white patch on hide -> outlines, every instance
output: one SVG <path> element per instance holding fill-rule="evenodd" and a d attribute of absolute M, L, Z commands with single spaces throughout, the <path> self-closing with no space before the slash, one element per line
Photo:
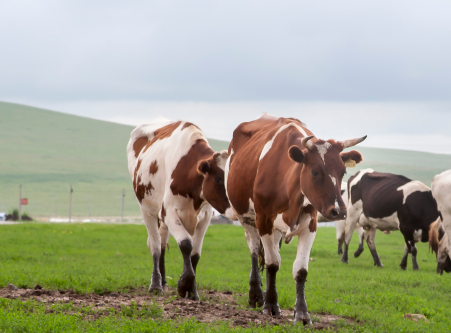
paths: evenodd
<path fill-rule="evenodd" d="M 424 184 L 418 181 L 414 180 L 398 188 L 397 191 L 403 191 L 404 198 L 403 199 L 403 204 L 407 203 L 406 202 L 407 197 L 413 193 L 418 191 L 421 192 L 425 192 L 430 191 L 430 188 L 428 187 Z"/>
<path fill-rule="evenodd" d="M 263 159 L 263 158 L 268 152 L 271 148 L 275 139 L 276 139 L 277 135 L 281 132 L 287 128 L 292 126 L 299 130 L 304 136 L 308 136 L 304 129 L 298 125 L 294 123 L 291 123 L 284 125 L 281 127 L 279 129 L 274 135 L 265 145 L 260 155 L 259 161 Z"/>
<path fill-rule="evenodd" d="M 316 144 L 317 149 L 322 159 L 324 164 L 325 164 L 325 160 L 324 157 L 330 147 L 332 147 L 332 145 L 328 142 L 326 142 L 322 144 Z"/>

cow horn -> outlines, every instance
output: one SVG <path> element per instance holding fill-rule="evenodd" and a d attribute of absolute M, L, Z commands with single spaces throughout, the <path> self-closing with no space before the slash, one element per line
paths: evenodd
<path fill-rule="evenodd" d="M 312 136 L 308 136 L 301 139 L 301 142 L 303 146 L 309 150 L 311 150 L 312 147 L 312 143 L 308 141 L 314 137 L 312 134 Z"/>
<path fill-rule="evenodd" d="M 367 135 L 364 136 L 360 138 L 356 138 L 348 140 L 345 140 L 341 142 L 343 145 L 343 149 L 345 149 L 354 146 L 363 141 L 367 138 Z"/>

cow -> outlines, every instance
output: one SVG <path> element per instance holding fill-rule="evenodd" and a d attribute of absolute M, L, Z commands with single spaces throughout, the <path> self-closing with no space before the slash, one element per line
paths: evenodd
<path fill-rule="evenodd" d="M 195 280 L 197 264 L 200 258 L 203 240 L 212 215 L 212 206 L 219 212 L 228 216 L 231 211 L 224 185 L 224 169 L 227 158 L 227 151 L 214 152 L 203 133 L 196 125 L 183 121 L 174 122 L 164 118 L 158 118 L 148 124 L 139 126 L 133 130 L 127 147 L 128 167 L 133 183 L 134 192 L 138 201 L 148 234 L 147 244 L 151 252 L 153 260 L 153 270 L 149 292 L 161 292 L 167 289 L 165 270 L 165 251 L 170 235 L 175 238 L 183 257 L 183 272 L 178 282 L 178 295 L 195 300 L 199 299 Z"/>
<path fill-rule="evenodd" d="M 338 255 L 343 253 L 342 247 L 344 242 L 345 234 L 344 230 L 345 224 L 345 220 L 340 220 L 335 222 L 336 230 L 336 237 L 338 244 Z M 359 237 L 359 246 L 357 251 L 353 254 L 357 257 L 363 252 L 364 248 L 364 240 L 363 236 L 364 232 L 363 228 L 357 223 L 354 230 L 358 233 Z M 343 200 L 346 204 L 348 202 L 348 198 L 347 183 L 343 182 L 342 184 L 342 188 L 341 192 Z"/>
<path fill-rule="evenodd" d="M 429 241 L 430 247 L 437 255 L 437 273 L 442 274 L 444 269 L 447 272 L 451 272 L 451 262 L 450 258 L 451 254 L 451 240 L 448 235 L 451 235 L 451 170 L 447 170 L 438 175 L 435 176 L 431 185 L 432 194 L 437 202 L 438 209 L 441 216 L 431 226 L 429 234 Z"/>
<path fill-rule="evenodd" d="M 259 119 L 241 124 L 234 130 L 232 140 L 229 146 L 229 156 L 225 169 L 226 189 L 231 205 L 245 231 L 245 235 L 251 254 L 251 271 L 249 283 L 249 303 L 251 307 L 263 306 L 263 313 L 270 316 L 281 314 L 279 306 L 276 285 L 276 275 L 281 263 L 279 244 L 283 235 L 287 243 L 295 236 L 299 237 L 296 260 L 293 265 L 293 276 L 296 282 L 295 322 L 311 323 L 304 294 L 304 288 L 308 273 L 308 266 L 310 251 L 317 231 L 317 210 L 329 220 L 343 219 L 347 211 L 341 196 L 340 189 L 342 178 L 346 170 L 345 163 L 352 160 L 358 163 L 362 161 L 362 156 L 358 151 L 341 152 L 346 148 L 353 146 L 367 137 L 339 142 L 332 140 L 325 141 L 317 139 L 304 123 L 295 118 L 278 118 L 264 113 Z M 264 262 L 266 266 L 266 292 L 263 296 L 258 262 L 262 243 L 264 253 Z"/>
<path fill-rule="evenodd" d="M 357 223 L 365 230 L 364 237 L 372 255 L 375 266 L 384 267 L 376 251 L 375 242 L 376 230 L 387 231 L 400 230 L 405 240 L 405 251 L 400 265 L 401 269 L 406 270 L 409 252 L 412 257 L 413 270 L 420 270 L 416 258 L 417 251 L 415 243 L 419 241 L 427 242 L 430 224 L 435 221 L 439 215 L 436 202 L 432 195 L 430 188 L 421 182 L 412 180 L 404 176 L 377 172 L 372 169 L 365 169 L 358 172 L 348 180 L 348 190 L 349 194 L 348 205 L 348 211 L 345 228 L 345 239 L 344 252 L 341 259 L 342 263 L 348 263 L 348 247 L 354 228 Z"/>

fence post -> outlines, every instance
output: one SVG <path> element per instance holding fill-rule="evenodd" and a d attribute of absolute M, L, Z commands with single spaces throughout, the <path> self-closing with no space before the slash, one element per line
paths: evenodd
<path fill-rule="evenodd" d="M 124 187 L 122 191 L 121 202 L 121 222 L 123 222 L 124 210 L 124 202 L 125 194 L 125 190 Z"/>
<path fill-rule="evenodd" d="M 21 209 L 22 204 L 22 200 L 21 193 L 22 186 L 20 183 L 19 188 L 19 220 L 22 220 L 22 212 L 21 214 L 22 208 Z"/>
<path fill-rule="evenodd" d="M 71 218 L 72 202 L 72 194 L 73 190 L 72 187 L 72 183 L 70 186 L 70 196 L 69 200 L 70 198 L 69 207 L 69 222 L 71 222 Z"/>

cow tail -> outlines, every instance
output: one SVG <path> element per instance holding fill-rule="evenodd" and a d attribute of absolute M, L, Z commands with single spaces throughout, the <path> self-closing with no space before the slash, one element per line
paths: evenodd
<path fill-rule="evenodd" d="M 433 254 L 435 251 L 436 255 L 438 252 L 438 248 L 441 237 L 442 238 L 444 234 L 444 230 L 441 222 L 440 217 L 430 225 L 429 234 L 429 248 L 432 252 Z"/>
<path fill-rule="evenodd" d="M 260 246 L 258 252 L 258 256 L 259 268 L 260 272 L 263 272 L 265 268 L 265 254 L 263 245 L 261 239 L 260 242 Z"/>

